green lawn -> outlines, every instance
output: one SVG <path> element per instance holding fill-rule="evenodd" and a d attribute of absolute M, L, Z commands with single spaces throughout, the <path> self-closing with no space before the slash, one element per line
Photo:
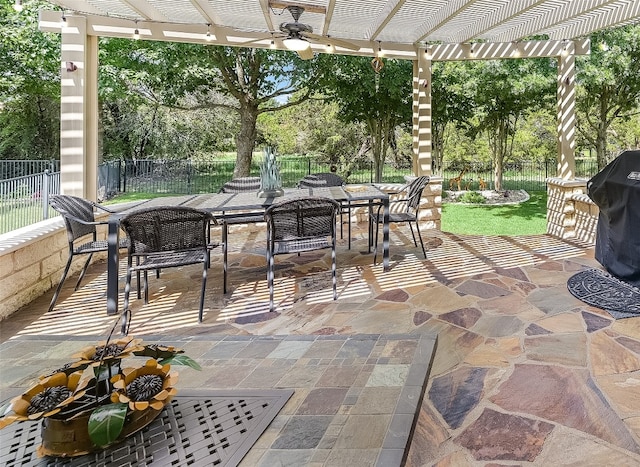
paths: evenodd
<path fill-rule="evenodd" d="M 447 203 L 443 205 L 442 223 L 441 230 L 449 232 L 463 234 L 492 235 L 517 235 L 542 234 L 546 232 L 546 202 L 547 196 L 546 192 L 531 192 L 529 201 L 520 204 L 499 206 L 452 204 Z M 171 196 L 176 194 L 138 193 L 124 193 L 109 201 L 118 203 L 162 196 Z"/>
<path fill-rule="evenodd" d="M 442 231 L 463 234 L 488 235 L 519 235 L 542 234 L 546 232 L 546 206 L 547 196 L 546 192 L 530 192 L 530 200 L 516 205 L 469 205 L 444 203 L 443 207 L 441 227 Z"/>

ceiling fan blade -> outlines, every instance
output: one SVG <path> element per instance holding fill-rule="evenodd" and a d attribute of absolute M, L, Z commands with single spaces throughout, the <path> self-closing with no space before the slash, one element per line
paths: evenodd
<path fill-rule="evenodd" d="M 361 47 L 354 44 L 343 40 L 311 33 L 303 32 L 302 35 L 320 43 L 327 44 L 351 50 L 359 50 Z"/>
<path fill-rule="evenodd" d="M 249 46 L 252 44 L 264 41 L 279 39 L 279 37 L 270 36 L 266 36 L 264 37 L 255 39 L 239 43 L 237 45 L 241 47 Z"/>
<path fill-rule="evenodd" d="M 313 58 L 314 56 L 314 54 L 311 48 L 310 47 L 306 49 L 301 51 L 299 51 L 297 52 L 299 56 L 302 60 L 308 60 Z"/>

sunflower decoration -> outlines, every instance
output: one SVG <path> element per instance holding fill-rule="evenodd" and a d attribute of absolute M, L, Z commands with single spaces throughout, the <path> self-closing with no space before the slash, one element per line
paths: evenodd
<path fill-rule="evenodd" d="M 171 365 L 183 365 L 199 370 L 201 366 L 176 347 L 142 343 L 142 339 L 128 337 L 111 340 L 112 332 L 119 323 L 116 319 L 108 340 L 85 348 L 75 355 L 76 360 L 48 373 L 23 394 L 0 407 L 0 430 L 14 422 L 39 420 L 46 417 L 41 425 L 42 433 L 42 445 L 36 450 L 40 455 L 75 456 L 101 449 L 123 439 L 147 425 L 158 416 L 162 409 L 176 394 L 177 373 L 171 371 Z M 68 439 L 60 440 L 59 432 L 61 425 L 73 435 Z M 129 356 L 137 367 L 126 367 L 121 361 Z"/>
<path fill-rule="evenodd" d="M 170 364 L 161 365 L 154 359 L 149 359 L 143 367 L 123 369 L 121 373 L 114 376 L 111 381 L 115 390 L 110 397 L 113 403 L 123 403 L 128 404 L 130 410 L 144 410 L 150 407 L 156 410 L 161 410 L 177 392 L 174 386 L 178 378 L 177 373 L 170 373 Z"/>
<path fill-rule="evenodd" d="M 76 372 L 68 375 L 63 372 L 59 372 L 41 380 L 22 395 L 13 399 L 4 412 L 4 416 L 0 420 L 0 429 L 11 424 L 15 421 L 38 420 L 44 417 L 50 417 L 56 414 L 73 402 L 81 398 L 84 394 L 88 380 L 82 378 L 82 372 Z"/>
<path fill-rule="evenodd" d="M 108 363 L 114 360 L 121 360 L 130 356 L 135 352 L 143 350 L 142 339 L 135 339 L 131 337 L 125 337 L 111 341 L 103 341 L 94 346 L 86 347 L 72 356 L 80 359 L 78 363 L 82 364 L 86 363 L 93 366 L 99 366 L 101 362 Z"/>
<path fill-rule="evenodd" d="M 58 368 L 43 375 L 39 376 L 40 381 L 41 380 L 46 378 L 52 376 L 57 373 L 63 373 L 67 375 L 70 375 L 75 372 L 80 372 L 89 366 L 89 362 L 77 361 L 69 362 Z"/>

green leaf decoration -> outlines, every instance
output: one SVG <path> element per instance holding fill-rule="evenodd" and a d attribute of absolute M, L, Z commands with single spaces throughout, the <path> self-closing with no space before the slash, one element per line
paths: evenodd
<path fill-rule="evenodd" d="M 188 366 L 196 370 L 201 370 L 201 367 L 196 361 L 185 355 L 179 354 L 181 355 L 177 355 L 161 360 L 159 363 L 163 365 L 169 363 L 172 365 L 177 365 Z"/>
<path fill-rule="evenodd" d="M 120 403 L 114 403 L 96 408 L 90 416 L 88 423 L 88 429 L 89 435 L 93 443 L 98 446 L 107 446 L 116 440 L 122 431 L 127 413 L 128 404 Z"/>

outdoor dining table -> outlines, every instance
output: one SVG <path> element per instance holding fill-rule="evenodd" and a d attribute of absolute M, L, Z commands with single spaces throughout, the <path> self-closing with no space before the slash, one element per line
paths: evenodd
<path fill-rule="evenodd" d="M 370 207 L 377 205 L 383 205 L 383 270 L 387 271 L 389 267 L 389 195 L 375 185 L 371 184 L 363 185 L 348 185 L 344 187 L 315 187 L 292 189 L 285 189 L 283 196 L 262 198 L 256 193 L 251 192 L 235 193 L 224 193 L 189 195 L 156 198 L 145 201 L 125 210 L 112 214 L 108 221 L 107 293 L 107 315 L 119 315 L 118 291 L 119 259 L 118 247 L 120 228 L 120 219 L 127 214 L 138 209 L 165 206 L 186 206 L 199 209 L 217 215 L 224 213 L 225 216 L 251 211 L 263 211 L 271 205 L 284 199 L 300 196 L 314 196 L 331 198 L 343 204 L 348 204 L 352 207 L 363 206 Z M 369 231 L 369 250 L 372 243 L 372 235 Z"/>

